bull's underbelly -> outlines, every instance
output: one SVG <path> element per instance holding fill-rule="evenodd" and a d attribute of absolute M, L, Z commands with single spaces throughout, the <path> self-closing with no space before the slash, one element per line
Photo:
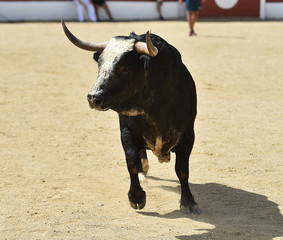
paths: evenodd
<path fill-rule="evenodd" d="M 181 137 L 181 133 L 180 132 L 176 132 L 172 134 L 170 134 L 170 137 L 165 137 L 161 135 L 156 135 L 158 136 L 154 139 L 149 139 L 145 137 L 144 138 L 147 148 L 149 148 L 158 158 L 159 162 L 169 162 L 170 160 L 170 152 L 179 142 Z"/>
<path fill-rule="evenodd" d="M 153 121 L 145 115 L 140 115 L 133 118 L 132 117 L 126 118 L 127 123 L 130 128 L 139 139 L 143 140 L 144 147 L 152 151 L 158 158 L 159 162 L 170 162 L 170 152 L 174 147 L 178 145 L 182 136 L 183 132 L 179 130 L 175 127 L 169 124 L 168 123 L 169 127 L 163 125 L 163 126 Z"/>

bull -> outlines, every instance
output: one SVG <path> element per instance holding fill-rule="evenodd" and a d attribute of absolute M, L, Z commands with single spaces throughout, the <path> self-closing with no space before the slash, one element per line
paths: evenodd
<path fill-rule="evenodd" d="M 146 194 L 142 187 L 138 176 L 140 172 L 147 173 L 148 165 L 146 150 L 151 150 L 157 157 L 160 162 L 170 162 L 170 152 L 176 153 L 175 171 L 181 185 L 181 191 L 180 210 L 185 213 L 201 213 L 189 187 L 189 159 L 193 146 L 195 137 L 194 130 L 194 123 L 197 112 L 197 103 L 195 83 L 190 73 L 182 61 L 179 51 L 160 37 L 149 32 L 139 35 L 132 33 L 128 36 L 115 36 L 109 42 L 95 43 L 90 43 L 82 41 L 73 35 L 62 20 L 63 30 L 70 41 L 78 47 L 82 49 L 94 52 L 93 58 L 98 64 L 98 76 L 95 84 L 88 94 L 87 99 L 91 108 L 101 111 L 112 109 L 118 113 L 120 126 L 121 140 L 125 155 L 128 170 L 130 177 L 130 188 L 128 194 L 130 206 L 135 209 L 143 209 L 146 204 Z"/>

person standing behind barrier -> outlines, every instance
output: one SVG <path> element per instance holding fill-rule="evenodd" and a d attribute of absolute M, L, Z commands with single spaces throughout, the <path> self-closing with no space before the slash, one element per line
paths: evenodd
<path fill-rule="evenodd" d="M 163 0 L 156 0 L 157 4 L 157 10 L 159 15 L 159 19 L 161 20 L 165 20 L 162 15 L 161 9 L 162 3 L 163 5 Z"/>
<path fill-rule="evenodd" d="M 95 22 L 97 21 L 97 18 L 95 13 L 94 8 L 90 1 L 91 0 L 74 0 L 75 3 L 77 8 L 78 19 L 81 23 L 82 22 L 85 20 L 84 17 L 84 5 L 87 9 L 87 10 L 90 21 Z"/>
<path fill-rule="evenodd" d="M 201 0 L 186 0 L 187 19 L 189 25 L 190 33 L 189 31 L 189 36 L 196 36 L 196 34 L 194 30 L 194 26 L 198 18 L 199 12 L 201 9 Z M 183 0 L 179 0 L 180 5 L 181 4 Z"/>
<path fill-rule="evenodd" d="M 92 2 L 95 8 L 97 18 L 99 19 L 97 20 L 101 20 L 99 18 L 99 6 L 103 7 L 105 10 L 110 20 L 110 21 L 114 21 L 114 20 L 108 6 L 105 1 L 106 0 L 92 0 Z"/>

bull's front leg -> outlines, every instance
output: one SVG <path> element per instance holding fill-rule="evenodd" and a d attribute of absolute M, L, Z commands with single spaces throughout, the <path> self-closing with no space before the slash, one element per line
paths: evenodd
<path fill-rule="evenodd" d="M 180 144 L 175 150 L 176 156 L 175 170 L 180 182 L 181 186 L 181 193 L 180 208 L 183 213 L 193 213 L 200 214 L 200 211 L 198 206 L 194 199 L 194 198 L 190 190 L 189 185 L 188 179 L 189 177 L 189 159 L 194 142 L 194 134 L 191 134 L 187 139 L 183 139 L 183 140 Z"/>
<path fill-rule="evenodd" d="M 141 168 L 141 162 L 140 151 L 136 145 L 136 140 L 134 135 L 127 126 L 123 126 L 123 124 L 120 125 L 121 129 L 121 139 L 126 158 L 127 166 L 130 176 L 131 183 L 130 185 L 130 189 L 128 193 L 128 197 L 130 202 L 131 207 L 135 209 L 142 209 L 145 207 L 146 201 L 146 194 L 145 192 L 140 185 L 140 184 L 138 176 L 139 169 Z"/>

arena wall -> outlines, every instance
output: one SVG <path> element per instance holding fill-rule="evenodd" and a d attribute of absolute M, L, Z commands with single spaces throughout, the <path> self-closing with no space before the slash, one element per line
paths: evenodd
<path fill-rule="evenodd" d="M 272 18 L 283 19 L 283 0 L 266 0 L 265 13 L 265 17 L 268 18 Z"/>
<path fill-rule="evenodd" d="M 29 21 L 57 21 L 61 19 L 72 21 L 77 21 L 76 5 L 70 0 L 39 0 L 35 1 L 31 0 L 9 0 L 11 1 L 0 0 L 0 22 Z M 202 9 L 200 17 L 252 17 L 264 19 L 266 18 L 270 19 L 274 18 L 279 19 L 283 19 L 283 0 L 202 0 Z M 158 19 L 158 15 L 155 0 L 126 0 L 122 1 L 118 0 L 109 0 L 107 3 L 112 13 L 113 17 L 117 20 L 151 20 Z M 162 8 L 163 16 L 167 19 L 184 19 L 186 15 L 185 4 L 179 4 L 177 0 L 165 0 Z M 100 18 L 103 20 L 107 20 L 107 16 L 104 9 L 100 8 Z"/>
<path fill-rule="evenodd" d="M 77 20 L 77 16 L 76 7 L 73 1 L 69 1 L 65 0 L 61 1 L 26 1 L 0 1 L 0 21 L 56 21 L 61 19 L 75 21 Z M 113 16 L 117 20 L 149 20 L 158 19 L 158 14 L 155 1 L 107 1 L 107 3 Z M 180 5 L 177 1 L 165 1 L 162 7 L 162 12 L 164 17 L 170 19 L 184 18 L 186 15 L 185 7 L 184 3 Z M 99 13 L 101 19 L 106 21 L 107 17 L 104 9 L 100 8 Z"/>

